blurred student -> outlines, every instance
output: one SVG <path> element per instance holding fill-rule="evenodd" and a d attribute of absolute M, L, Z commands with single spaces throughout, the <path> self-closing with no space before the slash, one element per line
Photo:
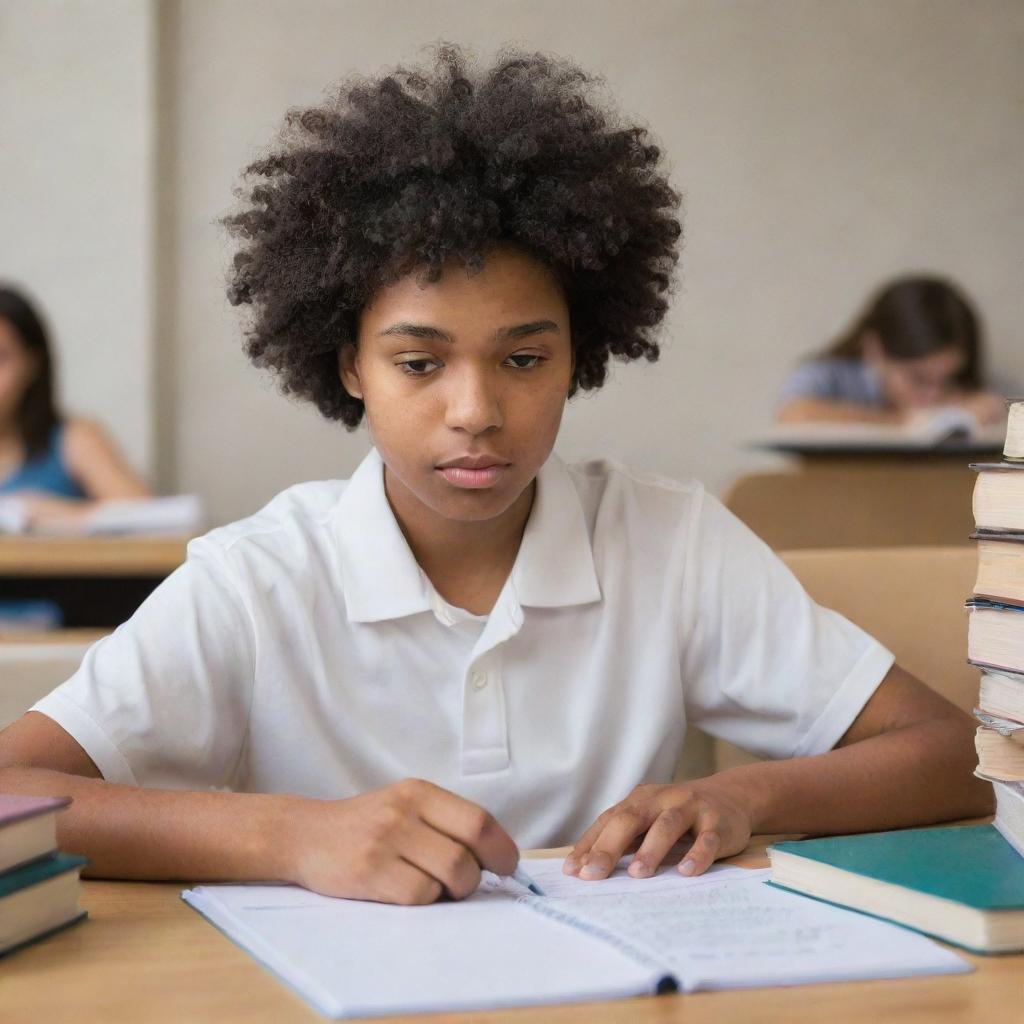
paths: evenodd
<path fill-rule="evenodd" d="M 933 277 L 907 277 L 887 284 L 878 292 L 850 327 L 831 347 L 797 367 L 783 384 L 776 416 L 781 423 L 808 421 L 902 423 L 923 408 L 954 405 L 966 408 L 981 425 L 999 422 L 1006 408 L 1002 397 L 981 387 L 982 340 L 978 318 L 965 296 L 949 282 Z"/>
<path fill-rule="evenodd" d="M 84 418 L 64 416 L 56 406 L 53 361 L 45 325 L 27 298 L 11 288 L 0 287 L 0 498 L 16 496 L 22 500 L 30 525 L 71 525 L 85 518 L 100 500 L 149 497 L 146 486 L 125 461 L 101 426 Z"/>

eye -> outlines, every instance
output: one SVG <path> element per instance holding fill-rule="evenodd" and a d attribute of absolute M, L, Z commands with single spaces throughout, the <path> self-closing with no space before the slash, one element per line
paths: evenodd
<path fill-rule="evenodd" d="M 406 375 L 413 377 L 425 377 L 434 370 L 439 364 L 432 360 L 424 358 L 420 358 L 405 361 L 397 364 Z"/>
<path fill-rule="evenodd" d="M 511 362 L 516 368 L 525 370 L 534 368 L 544 361 L 544 357 L 538 355 L 523 353 L 519 353 L 509 356 L 507 361 Z"/>

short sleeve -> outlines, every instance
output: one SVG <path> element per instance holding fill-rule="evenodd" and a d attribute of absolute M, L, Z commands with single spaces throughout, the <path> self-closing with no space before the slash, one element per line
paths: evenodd
<path fill-rule="evenodd" d="M 779 392 L 778 401 L 782 403 L 801 398 L 808 398 L 834 400 L 846 397 L 839 393 L 834 376 L 828 364 L 820 361 L 808 361 L 795 368 L 785 380 Z"/>
<path fill-rule="evenodd" d="M 202 540 L 191 543 L 188 560 L 156 589 L 129 620 L 90 648 L 76 673 L 30 709 L 45 714 L 67 731 L 87 752 L 107 781 L 136 785 L 171 788 L 227 787 L 237 766 L 246 732 L 254 678 L 254 652 L 252 619 L 220 551 Z"/>
<path fill-rule="evenodd" d="M 717 500 L 703 493 L 689 533 L 682 597 L 682 674 L 688 723 L 765 758 L 784 758 L 830 751 L 845 733 L 895 661 L 885 647 L 836 612 L 817 605 L 777 555 Z"/>

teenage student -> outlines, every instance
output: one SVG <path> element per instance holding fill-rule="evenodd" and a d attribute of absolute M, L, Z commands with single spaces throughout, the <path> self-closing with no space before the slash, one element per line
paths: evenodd
<path fill-rule="evenodd" d="M 0 497 L 19 496 L 31 525 L 72 525 L 86 516 L 98 501 L 149 496 L 147 489 L 100 426 L 87 419 L 62 415 L 56 404 L 52 353 L 44 323 L 30 302 L 16 289 L 0 286 Z"/>
<path fill-rule="evenodd" d="M 696 483 L 676 483 L 604 460 L 566 465 L 552 451 L 567 397 L 603 384 L 609 359 L 653 359 L 678 243 L 677 200 L 646 131 L 593 103 L 586 74 L 555 57 L 511 53 L 477 73 L 457 50 L 442 47 L 435 66 L 351 81 L 325 106 L 292 112 L 278 147 L 248 168 L 244 205 L 228 222 L 238 240 L 229 296 L 250 309 L 248 354 L 327 417 L 352 429 L 365 418 L 374 447 L 349 480 L 303 483 L 284 491 L 260 512 L 191 543 L 188 559 L 115 634 L 93 646 L 76 674 L 0 735 L 0 790 L 73 796 L 60 821 L 60 846 L 89 856 L 93 875 L 130 878 L 283 879 L 327 894 L 413 904 L 473 892 L 483 868 L 510 873 L 521 848 L 575 843 L 565 870 L 600 879 L 635 842 L 632 875 L 650 875 L 678 840 L 693 840 L 679 867 L 688 875 L 744 848 L 752 832 L 837 833 L 908 826 L 989 812 L 992 787 L 975 778 L 971 720 L 897 665 L 883 646 L 834 612 L 817 606 L 773 553 Z M 685 783 L 670 782 L 688 722 L 774 759 Z"/>
<path fill-rule="evenodd" d="M 823 353 L 796 368 L 782 386 L 777 414 L 779 422 L 834 421 L 900 424 L 927 407 L 958 405 L 968 410 L 982 426 L 998 422 L 1005 414 L 1004 398 L 982 388 L 982 339 L 978 318 L 967 298 L 950 282 L 934 277 L 906 277 L 886 284 L 870 300 L 845 333 Z"/>

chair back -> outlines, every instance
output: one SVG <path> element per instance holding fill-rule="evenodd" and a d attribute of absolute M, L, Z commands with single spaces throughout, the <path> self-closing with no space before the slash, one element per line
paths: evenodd
<path fill-rule="evenodd" d="M 850 463 L 806 467 L 796 471 L 752 473 L 736 480 L 723 497 L 725 505 L 776 551 L 788 551 L 809 548 L 844 548 L 966 545 L 974 527 L 971 500 L 976 475 L 965 465 L 924 464 L 896 465 Z"/>
<path fill-rule="evenodd" d="M 78 668 L 90 643 L 86 641 L 62 642 L 30 641 L 0 641 L 0 729 L 9 725 L 37 701 L 71 676 Z"/>
<path fill-rule="evenodd" d="M 835 610 L 877 638 L 895 654 L 897 663 L 968 713 L 976 705 L 980 671 L 966 663 L 968 621 L 963 601 L 972 593 L 978 567 L 974 546 L 958 547 L 922 547 L 855 550 L 804 550 L 781 553 L 783 559 L 817 603 Z M 751 756 L 717 739 L 713 744 L 714 771 L 754 760 Z"/>

